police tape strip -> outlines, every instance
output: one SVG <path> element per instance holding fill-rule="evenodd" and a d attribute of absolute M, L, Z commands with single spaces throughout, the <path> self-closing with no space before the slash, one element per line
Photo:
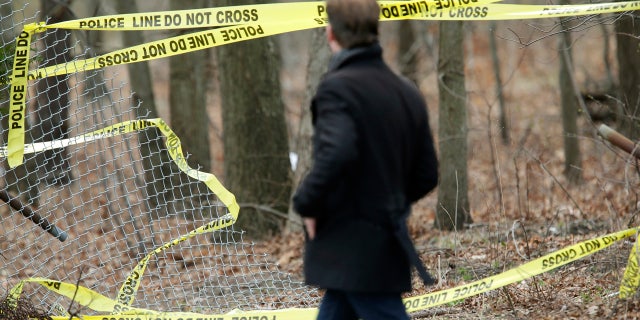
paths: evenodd
<path fill-rule="evenodd" d="M 285 20 L 293 24 L 298 20 L 318 19 L 326 20 L 326 9 L 323 3 L 313 2 L 301 2 L 246 5 L 198 9 L 110 15 L 65 21 L 42 26 L 38 30 L 61 28 L 66 29 L 111 31 L 162 30 L 197 28 L 206 28 L 253 23 L 268 23 Z M 469 0 L 419 0 L 417 1 L 378 1 L 381 7 L 381 20 L 412 19 L 438 20 L 447 19 L 479 20 L 544 18 L 617 12 L 639 9 L 637 1 L 587 4 L 557 5 L 493 4 L 488 7 L 481 7 L 483 12 L 465 9 L 493 3 L 499 1 Z"/>
<path fill-rule="evenodd" d="M 559 5 L 534 5 L 493 3 L 462 7 L 449 6 L 437 11 L 436 10 L 426 11 L 427 15 L 403 15 L 403 12 L 381 12 L 387 20 L 411 19 L 414 20 L 463 20 L 467 21 L 482 20 L 509 20 L 532 19 L 556 18 L 576 16 L 582 16 L 631 11 L 640 9 L 640 1 L 627 1 L 625 2 L 595 3 L 589 4 Z"/>
<path fill-rule="evenodd" d="M 97 292 L 82 286 L 78 286 L 74 284 L 57 281 L 44 278 L 35 277 L 22 280 L 11 289 L 7 297 L 12 301 L 17 301 L 22 293 L 25 283 L 35 283 L 40 285 L 53 292 L 66 297 L 71 300 L 80 305 L 94 311 L 106 313 L 111 313 L 114 309 L 118 309 L 123 312 L 127 311 L 136 312 L 136 314 L 156 314 L 160 312 L 138 308 L 133 308 L 117 302 Z"/>
<path fill-rule="evenodd" d="M 164 320 L 177 319 L 210 319 L 214 320 L 263 319 L 293 320 L 314 319 L 317 313 L 317 308 L 295 308 L 272 310 L 259 310 L 247 311 L 235 310 L 221 315 L 184 312 L 160 312 L 147 309 L 131 307 L 111 299 L 99 293 L 85 287 L 44 278 L 30 278 L 21 281 L 10 290 L 8 297 L 13 303 L 18 300 L 26 283 L 33 283 L 38 284 L 53 292 L 66 297 L 81 306 L 93 311 L 105 313 L 107 315 L 82 315 L 82 319 L 118 320 L 123 319 L 151 319 L 155 320 L 160 319 Z M 51 316 L 55 320 L 69 319 L 69 316 Z M 115 314 L 109 314 L 113 310 L 120 310 Z"/>
<path fill-rule="evenodd" d="M 589 240 L 583 241 L 546 255 L 509 270 L 497 275 L 489 277 L 450 289 L 430 293 L 405 299 L 404 301 L 407 312 L 413 312 L 463 299 L 500 288 L 513 283 L 521 281 L 539 274 L 547 272 L 569 263 L 585 257 L 610 246 L 616 242 L 631 237 L 636 236 L 638 232 L 639 228 L 633 228 L 613 233 Z"/>
<path fill-rule="evenodd" d="M 253 23 L 272 23 L 278 21 L 286 21 L 293 24 L 299 20 L 326 20 L 326 9 L 324 2 L 316 1 L 304 2 L 276 3 L 266 4 L 244 5 L 210 8 L 139 13 L 110 15 L 65 21 L 47 25 L 42 25 L 40 30 L 57 28 L 66 29 L 113 31 L 153 30 L 163 30 L 197 28 L 206 28 Z M 472 6 L 497 2 L 501 0 L 406 0 L 402 1 L 378 1 L 381 6 L 381 19 L 414 17 L 427 16 L 433 11 Z"/>
<path fill-rule="evenodd" d="M 637 290 L 640 284 L 640 279 L 639 264 L 637 252 L 640 245 L 640 238 L 636 238 L 636 240 L 631 250 L 620 287 L 619 294 L 619 299 L 627 299 L 633 297 L 637 292 Z"/>
<path fill-rule="evenodd" d="M 9 125 L 8 142 L 8 153 L 15 155 L 9 161 L 9 166 L 14 167 L 22 163 L 23 155 L 23 147 L 25 140 L 24 135 L 25 131 L 24 124 L 24 118 L 26 110 L 26 98 L 28 90 L 27 77 L 29 68 L 31 47 L 31 39 L 35 31 L 35 25 L 27 25 L 17 38 L 15 47 L 12 72 L 12 79 L 10 87 Z"/>
<path fill-rule="evenodd" d="M 604 249 L 619 241 L 635 236 L 637 241 L 638 228 L 631 228 L 571 245 L 494 276 L 489 277 L 449 289 L 402 299 L 408 314 L 436 306 L 461 300 L 497 289 L 555 269 Z M 94 311 L 103 312 L 110 312 L 117 309 L 120 313 L 98 316 L 81 316 L 86 320 L 170 320 L 185 319 L 229 320 L 256 319 L 279 320 L 295 320 L 314 319 L 317 314 L 317 308 L 295 308 L 275 310 L 259 310 L 247 311 L 235 310 L 225 315 L 213 315 L 194 313 L 188 313 L 160 312 L 136 308 L 108 298 L 89 289 L 66 283 L 42 278 L 33 278 L 22 281 L 11 290 L 9 296 L 17 301 L 25 282 L 31 282 L 40 284 L 50 290 L 72 299 L 79 304 Z M 67 317 L 51 317 L 55 320 L 69 319 Z M 625 293 L 627 298 L 635 293 L 630 291 Z M 635 250 L 637 243 L 631 253 L 636 261 Z M 623 279 L 623 284 L 628 283 L 628 279 Z M 637 267 L 631 271 L 637 273 Z M 629 276 L 625 270 L 625 278 Z"/>

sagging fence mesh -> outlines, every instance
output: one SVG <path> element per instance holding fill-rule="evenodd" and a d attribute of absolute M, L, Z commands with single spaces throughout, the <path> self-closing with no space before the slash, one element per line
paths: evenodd
<path fill-rule="evenodd" d="M 228 210 L 204 183 L 190 177 L 167 155 L 166 140 L 154 126 L 139 131 L 47 151 L 25 154 L 24 164 L 10 170 L 4 160 L 0 189 L 8 192 L 9 201 L 20 201 L 16 206 L 0 203 L 0 283 L 6 290 L 24 278 L 41 277 L 82 285 L 114 299 L 137 263 L 148 257 L 146 269 L 140 276 L 140 285 L 133 306 L 161 311 L 183 311 L 223 313 L 235 308 L 256 309 L 307 306 L 316 302 L 316 292 L 279 270 L 266 253 L 257 252 L 244 233 L 233 226 L 213 232 L 198 234 L 159 250 L 164 245 L 228 214 Z M 26 143 L 41 142 L 74 137 L 128 120 L 136 120 L 136 105 L 128 86 L 114 70 L 97 70 L 28 81 Z M 65 30 L 51 30 L 36 35 L 32 44 L 32 67 L 48 66 L 88 57 L 94 54 L 87 39 Z M 26 15 L 34 8 L 16 8 L 12 0 L 0 0 L 2 34 L 0 76 L 5 78 L 10 74 L 16 34 L 20 32 L 23 24 L 37 21 L 37 17 Z M 69 307 L 69 300 L 34 284 L 24 292 L 49 307 L 51 315 L 58 315 Z M 65 232 L 68 238 L 61 242 L 18 211 L 22 205 Z M 0 104 L 4 111 L 0 117 L 2 140 L 7 141 L 9 86 L 5 81 L 0 90 Z M 89 309 L 80 314 L 92 314 Z"/>

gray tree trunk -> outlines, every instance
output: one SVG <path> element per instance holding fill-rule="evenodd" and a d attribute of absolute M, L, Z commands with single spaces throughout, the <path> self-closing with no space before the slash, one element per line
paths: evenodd
<path fill-rule="evenodd" d="M 638 121 L 640 114 L 640 59 L 638 59 L 638 49 L 640 46 L 640 24 L 637 17 L 638 11 L 626 13 L 616 20 L 615 26 L 617 46 L 617 56 L 619 68 L 618 78 L 619 80 L 619 97 L 622 104 L 623 114 L 620 118 L 620 131 L 626 136 L 633 140 L 640 138 L 640 127 Z"/>
<path fill-rule="evenodd" d="M 68 95 L 69 85 L 67 81 L 68 75 L 62 75 L 43 78 L 37 82 L 36 101 L 35 112 L 30 116 L 27 112 L 25 127 L 31 117 L 33 125 L 30 130 L 26 130 L 25 143 L 49 141 L 69 138 L 69 131 L 67 122 L 70 103 Z M 39 188 L 43 183 L 47 186 L 57 185 L 62 186 L 71 183 L 72 179 L 69 163 L 69 156 L 65 148 L 53 150 L 49 150 L 38 153 L 34 156 L 26 156 L 24 164 L 7 172 L 7 179 L 8 189 L 16 192 L 24 196 L 27 203 L 37 207 L 39 203 Z M 69 31 L 58 29 L 53 31 L 48 31 L 42 39 L 44 50 L 38 58 L 42 61 L 41 67 L 56 65 L 71 61 L 70 49 L 72 48 Z M 54 23 L 72 19 L 73 15 L 70 10 L 68 1 L 41 0 L 41 20 L 50 23 Z"/>
<path fill-rule="evenodd" d="M 400 73 L 408 78 L 418 86 L 420 85 L 418 69 L 418 64 L 419 40 L 413 29 L 411 20 L 405 20 L 407 19 L 398 21 L 398 54 L 397 56 Z"/>
<path fill-rule="evenodd" d="M 283 218 L 270 212 L 288 212 L 291 189 L 291 174 L 286 123 L 279 79 L 280 63 L 278 49 L 272 36 L 223 46 L 218 48 L 219 67 L 222 109 L 225 163 L 225 181 L 230 191 L 234 192 L 242 208 L 237 223 L 238 227 L 248 231 L 252 237 L 264 238 L 283 229 Z M 221 5 L 255 4 L 259 1 L 236 1 L 226 0 Z M 262 210 L 260 206 L 267 206 L 275 210 Z"/>
<path fill-rule="evenodd" d="M 559 41 L 560 69 L 559 72 L 559 82 L 561 98 L 561 110 L 563 129 L 563 136 L 565 160 L 565 164 L 564 173 L 568 181 L 572 184 L 580 184 L 582 180 L 582 163 L 578 135 L 578 125 L 577 120 L 579 107 L 573 86 L 571 70 L 572 70 L 571 33 L 566 31 L 561 34 Z M 565 22 L 561 23 L 564 30 L 567 30 L 567 25 Z M 568 0 L 563 2 L 568 5 Z"/>
<path fill-rule="evenodd" d="M 170 70 L 170 92 L 169 97 L 170 103 L 171 125 L 172 129 L 181 140 L 184 153 L 189 154 L 188 161 L 191 166 L 207 172 L 211 170 L 210 150 L 208 138 L 208 118 L 206 110 L 206 83 L 210 80 L 206 78 L 209 55 L 209 50 L 199 50 L 169 58 Z M 205 0 L 182 0 L 180 1 L 170 1 L 170 10 L 180 10 L 200 8 L 205 7 Z M 182 34 L 192 32 L 192 30 L 185 30 L 178 32 Z"/>
<path fill-rule="evenodd" d="M 499 105 L 499 120 L 498 125 L 500 129 L 502 142 L 506 145 L 508 144 L 510 140 L 508 119 L 507 114 L 506 105 L 504 100 L 503 87 L 501 76 L 500 62 L 498 55 L 498 47 L 497 47 L 495 31 L 497 27 L 497 23 L 494 21 L 490 21 L 490 32 L 489 39 L 492 62 L 496 85 L 496 94 Z"/>
<path fill-rule="evenodd" d="M 452 21 L 450 22 L 440 22 L 440 28 L 439 37 L 440 41 L 438 62 L 439 116 L 440 180 L 438 190 L 438 201 L 436 212 L 435 227 L 441 230 L 461 230 L 465 223 L 471 223 L 470 208 L 468 194 L 467 154 L 467 98 L 465 86 L 463 42 L 463 21 Z"/>
<path fill-rule="evenodd" d="M 138 133 L 138 137 L 145 176 L 147 199 L 150 208 L 165 207 L 167 199 L 171 199 L 171 191 L 164 186 L 171 186 L 170 175 L 171 177 L 170 157 L 163 144 L 160 131 L 152 127 Z M 151 73 L 148 62 L 144 61 L 127 65 L 129 76 L 129 81 L 133 95 L 133 103 L 140 106 L 134 109 L 138 118 L 155 118 L 159 116 L 156 105 L 153 90 L 153 84 L 151 78 Z M 124 47 L 134 46 L 145 42 L 143 32 L 122 32 L 122 38 Z M 118 12 L 122 14 L 139 12 L 135 1 L 127 0 L 118 0 L 116 3 Z"/>
<path fill-rule="evenodd" d="M 306 96 L 300 109 L 300 115 L 298 131 L 292 140 L 293 144 L 292 149 L 298 156 L 298 162 L 293 177 L 293 190 L 295 190 L 312 165 L 312 146 L 311 142 L 313 131 L 311 120 L 310 104 L 322 76 L 326 71 L 331 55 L 326 39 L 326 35 L 323 29 L 317 29 L 312 31 L 312 36 L 309 51 L 310 57 L 307 68 Z M 293 211 L 290 205 L 289 216 L 289 224 L 287 229 L 290 231 L 301 231 L 301 220 L 299 215 Z"/>

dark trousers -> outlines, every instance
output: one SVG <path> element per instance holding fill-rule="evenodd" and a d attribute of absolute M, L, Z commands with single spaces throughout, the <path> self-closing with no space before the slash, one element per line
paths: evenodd
<path fill-rule="evenodd" d="M 317 320 L 356 320 L 360 319 L 367 320 L 409 320 L 400 294 L 356 293 L 347 292 L 336 290 L 327 290 L 321 302 L 318 315 Z"/>

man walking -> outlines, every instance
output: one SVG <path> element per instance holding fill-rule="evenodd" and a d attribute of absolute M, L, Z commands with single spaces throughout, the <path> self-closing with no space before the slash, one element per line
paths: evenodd
<path fill-rule="evenodd" d="M 319 311 L 318 319 L 358 319 L 373 320 L 409 319 L 402 302 L 401 293 L 411 290 L 411 266 L 415 265 L 426 284 L 434 283 L 422 265 L 408 234 L 406 222 L 412 204 L 434 189 L 438 180 L 438 165 L 424 100 L 415 86 L 392 72 L 382 59 L 382 49 L 378 42 L 379 6 L 375 0 L 328 0 L 326 4 L 329 21 L 326 31 L 328 40 L 333 56 L 327 73 L 320 83 L 311 105 L 314 128 L 313 145 L 313 165 L 294 196 L 293 202 L 296 210 L 303 218 L 307 238 L 304 256 L 304 271 L 306 283 L 326 289 Z"/>

